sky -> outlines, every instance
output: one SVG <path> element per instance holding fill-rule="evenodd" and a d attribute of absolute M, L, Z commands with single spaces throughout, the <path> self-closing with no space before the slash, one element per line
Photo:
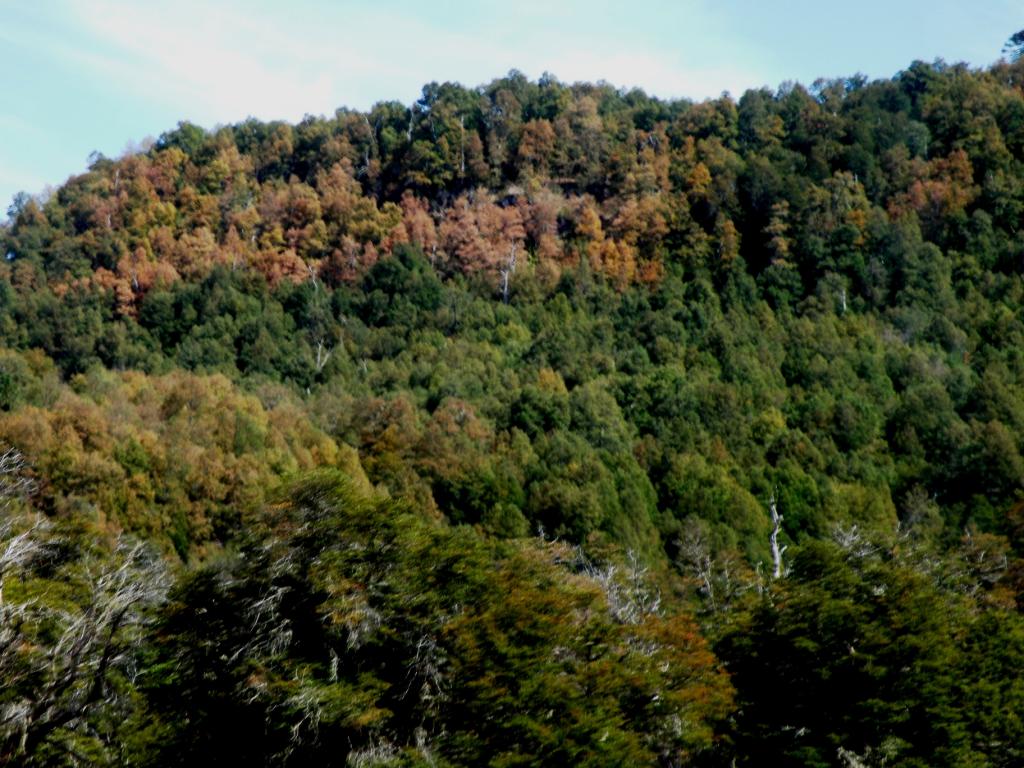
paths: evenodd
<path fill-rule="evenodd" d="M 16 191 L 38 194 L 85 170 L 92 151 L 115 158 L 187 120 L 208 128 L 252 118 L 297 121 L 307 114 L 332 114 L 340 105 L 362 109 L 382 100 L 415 101 L 426 82 L 451 80 L 478 86 L 517 68 L 533 79 L 548 71 L 564 82 L 605 80 L 622 88 L 637 86 L 660 97 L 700 99 L 761 87 L 862 73 L 871 78 L 890 78 L 915 60 L 965 62 L 980 68 L 998 60 L 1005 39 L 1024 26 L 1024 3 L 1017 0 L 861 0 L 855 3 L 826 0 L 429 0 L 55 0 L 0 0 L 0 42 L 5 54 L 0 90 L 0 221 Z"/>

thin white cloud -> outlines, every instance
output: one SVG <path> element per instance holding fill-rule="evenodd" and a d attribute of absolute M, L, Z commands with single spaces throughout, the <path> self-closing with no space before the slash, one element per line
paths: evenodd
<path fill-rule="evenodd" d="M 8 131 L 24 133 L 33 130 L 29 122 L 19 116 L 7 113 L 0 113 L 0 131 Z"/>
<path fill-rule="evenodd" d="M 188 119 L 208 127 L 247 118 L 299 120 L 306 114 L 332 114 L 340 105 L 364 109 L 381 100 L 413 101 L 425 82 L 452 80 L 474 87 L 516 68 L 535 78 L 547 70 L 566 82 L 604 80 L 620 87 L 638 86 L 660 97 L 710 98 L 727 89 L 736 94 L 762 80 L 744 66 L 758 56 L 729 35 L 725 18 L 711 0 L 648 0 L 635 11 L 629 0 L 519 0 L 518 4 L 482 1 L 471 5 L 440 0 L 428 9 L 411 0 L 346 1 L 292 0 L 287 4 L 252 0 L 145 0 L 60 0 L 34 5 L 0 1 L 0 41 L 14 52 L 14 76 L 47 88 L 49 104 L 76 95 L 65 89 L 86 87 L 90 101 L 78 100 L 76 108 L 88 110 L 74 126 L 45 103 L 19 117 L 17 103 L 0 117 L 0 193 L 0 202 L 18 188 L 34 189 L 80 168 L 91 148 L 110 152 L 130 140 L 172 128 L 175 121 Z M 31 155 L 40 173 L 21 173 L 12 167 Z"/>
<path fill-rule="evenodd" d="M 325 109 L 330 102 L 331 88 L 328 74 L 311 70 L 308 59 L 266 21 L 203 4 L 189 2 L 176 5 L 173 12 L 165 5 L 136 4 L 122 0 L 98 1 L 73 0 L 71 7 L 82 28 L 99 43 L 101 52 L 78 51 L 80 60 L 144 98 L 183 108 L 200 120 L 238 120 L 250 115 L 294 119 L 318 108 Z"/>
<path fill-rule="evenodd" d="M 16 191 L 28 191 L 32 193 L 40 192 L 46 184 L 45 180 L 36 174 L 23 168 L 12 166 L 4 163 L 0 165 L 0 190 L 7 192 L 6 197 L 11 197 Z M 0 195 L 0 202 L 5 202 L 4 209 L 6 209 L 6 200 L 4 195 Z"/>
<path fill-rule="evenodd" d="M 639 87 L 651 94 L 664 98 L 714 98 L 726 90 L 736 95 L 757 82 L 755 75 L 738 68 L 707 67 L 701 68 L 675 65 L 659 57 L 641 53 L 618 53 L 609 55 L 577 50 L 561 54 L 550 61 L 550 70 L 568 82 L 604 80 L 621 87 Z"/>
<path fill-rule="evenodd" d="M 637 86 L 661 96 L 701 98 L 718 95 L 723 90 L 739 91 L 757 81 L 753 74 L 737 67 L 690 66 L 678 59 L 646 50 L 632 50 L 619 40 L 613 52 L 605 52 L 610 40 L 588 40 L 589 47 L 567 47 L 560 29 L 519 19 L 513 36 L 508 29 L 474 34 L 384 9 L 314 9 L 299 5 L 285 13 L 232 3 L 213 5 L 195 0 L 181 0 L 173 6 L 118 0 L 66 0 L 77 32 L 88 34 L 94 45 L 61 51 L 115 86 L 141 98 L 176 109 L 182 116 L 206 123 L 235 121 L 250 116 L 296 120 L 308 113 L 324 115 L 343 105 L 365 108 L 380 99 L 411 100 L 425 81 L 451 79 L 471 86 L 517 68 L 535 76 L 546 70 L 567 81 L 603 79 L 624 87 Z M 693 26 L 711 27 L 709 11 L 690 2 Z"/>

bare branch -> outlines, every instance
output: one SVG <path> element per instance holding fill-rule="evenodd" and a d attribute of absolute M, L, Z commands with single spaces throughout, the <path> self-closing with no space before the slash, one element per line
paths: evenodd
<path fill-rule="evenodd" d="M 86 579 L 89 595 L 83 607 L 68 607 L 60 597 L 50 601 L 46 582 L 39 582 L 44 594 L 38 599 L 0 604 L 0 684 L 14 696 L 0 712 L 0 765 L 25 762 L 43 743 L 53 741 L 62 730 L 80 728 L 91 710 L 119 705 L 119 696 L 111 685 L 114 672 L 125 672 L 130 668 L 139 631 L 145 620 L 144 608 L 163 599 L 168 581 L 162 561 L 141 544 L 119 541 L 112 556 L 102 562 L 67 563 L 62 578 L 68 581 Z M 38 523 L 24 533 L 9 537 L 2 547 L 8 571 L 30 579 L 33 557 L 53 543 L 44 524 Z"/>

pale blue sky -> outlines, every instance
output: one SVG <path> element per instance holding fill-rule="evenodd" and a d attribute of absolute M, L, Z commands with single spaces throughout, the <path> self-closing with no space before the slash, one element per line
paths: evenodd
<path fill-rule="evenodd" d="M 871 77 L 890 77 L 916 59 L 960 61 L 983 67 L 998 59 L 1003 42 L 1024 24 L 1024 3 L 1016 0 L 861 0 L 856 2 L 739 0 L 478 0 L 474 2 L 394 0 L 295 0 L 275 2 L 264 0 L 0 0 L 0 44 L 5 52 L 0 104 L 0 220 L 15 191 L 38 193 L 83 170 L 93 150 L 112 156 L 187 119 L 207 127 L 251 117 L 296 120 L 307 114 L 330 114 L 340 105 L 364 108 L 379 100 L 413 101 L 425 82 L 452 80 L 475 86 L 516 68 L 535 78 L 547 70 L 564 81 L 604 79 L 619 86 L 639 86 L 659 96 L 700 98 L 793 80 L 804 82 L 862 72 Z"/>

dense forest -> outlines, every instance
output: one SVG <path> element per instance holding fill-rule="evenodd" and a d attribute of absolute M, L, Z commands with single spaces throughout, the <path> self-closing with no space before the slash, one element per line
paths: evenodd
<path fill-rule="evenodd" d="M 388 102 L 291 124 L 250 121 L 209 130 L 185 123 L 119 160 L 94 155 L 88 170 L 45 196 L 18 195 L 0 236 L 0 626 L 0 766 L 900 766 L 1024 766 L 1024 59 L 984 68 L 917 61 L 888 81 L 851 77 L 694 102 L 513 72 L 480 88 L 431 83 L 413 105 Z"/>

